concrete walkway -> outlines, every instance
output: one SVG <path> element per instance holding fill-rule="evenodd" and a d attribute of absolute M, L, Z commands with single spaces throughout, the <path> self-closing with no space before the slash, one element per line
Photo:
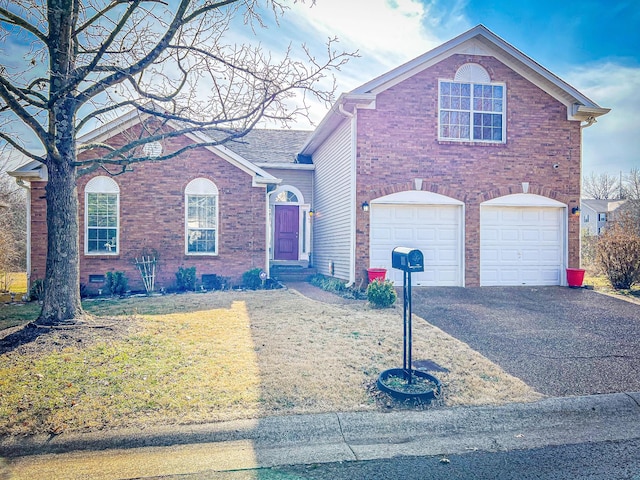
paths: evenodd
<path fill-rule="evenodd" d="M 8 459 L 8 468 L 12 479 L 104 479 L 158 477 L 170 475 L 199 474 L 285 465 L 381 459 L 402 456 L 449 455 L 474 451 L 497 451 L 589 442 L 620 441 L 640 438 L 640 392 L 578 397 L 552 398 L 533 403 L 496 406 L 446 408 L 423 411 L 399 411 L 387 413 L 361 412 L 273 417 L 202 425 L 172 426 L 142 430 L 125 430 L 56 436 L 11 437 L 0 440 L 0 455 Z"/>

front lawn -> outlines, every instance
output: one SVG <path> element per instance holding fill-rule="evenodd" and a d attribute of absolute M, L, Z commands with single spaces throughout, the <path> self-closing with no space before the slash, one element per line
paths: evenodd
<path fill-rule="evenodd" d="M 96 316 L 95 322 L 70 329 L 23 329 L 0 340 L 0 434 L 57 433 L 166 424 L 199 423 L 270 415 L 365 410 L 389 408 L 370 392 L 381 370 L 402 366 L 402 309 L 373 310 L 361 303 L 345 306 L 330 305 L 308 299 L 293 290 L 247 292 L 223 292 L 132 298 L 125 300 L 87 300 L 84 307 Z M 445 384 L 444 405 L 494 404 L 537 400 L 541 396 L 463 343 L 423 321 L 414 321 L 414 359 L 429 359 L 450 371 L 436 374 Z M 37 308 L 12 306 L 8 311 L 37 316 Z"/>
<path fill-rule="evenodd" d="M 597 291 L 609 294 L 617 295 L 636 300 L 640 300 L 640 285 L 635 285 L 628 289 L 622 289 L 618 290 L 614 289 L 606 276 L 599 274 L 592 274 L 586 273 L 583 284 L 591 286 Z"/>

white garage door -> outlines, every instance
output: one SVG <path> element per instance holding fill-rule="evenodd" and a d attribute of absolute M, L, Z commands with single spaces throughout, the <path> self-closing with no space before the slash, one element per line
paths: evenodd
<path fill-rule="evenodd" d="M 489 205 L 485 203 L 481 208 L 480 249 L 480 267 L 481 271 L 480 282 L 482 286 L 552 285 L 559 285 L 563 283 L 565 242 L 564 227 L 564 209 L 556 206 L 509 206 Z"/>
<path fill-rule="evenodd" d="M 403 271 L 391 268 L 392 249 L 399 246 L 420 249 L 424 256 L 425 272 L 412 273 L 412 284 L 418 286 L 463 286 L 462 263 L 462 206 L 457 204 L 449 205 L 401 204 L 378 203 L 374 201 L 371 206 L 370 243 L 370 266 L 374 268 L 382 267 L 387 269 L 387 278 L 393 281 L 395 285 L 403 285 Z"/>

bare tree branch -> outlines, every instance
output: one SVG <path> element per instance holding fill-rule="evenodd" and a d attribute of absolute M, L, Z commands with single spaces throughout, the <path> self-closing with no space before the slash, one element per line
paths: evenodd
<path fill-rule="evenodd" d="M 588 176 L 583 178 L 583 183 L 582 187 L 585 198 L 601 199 L 603 200 L 616 198 L 620 187 L 618 179 L 614 176 L 607 173 L 603 173 L 598 175 L 593 172 Z"/>

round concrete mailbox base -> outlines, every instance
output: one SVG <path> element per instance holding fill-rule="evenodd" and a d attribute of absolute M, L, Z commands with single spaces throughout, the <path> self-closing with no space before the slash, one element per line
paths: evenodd
<path fill-rule="evenodd" d="M 383 371 L 379 376 L 377 383 L 378 389 L 388 394 L 393 398 L 397 400 L 417 400 L 425 402 L 429 402 L 439 397 L 442 392 L 442 385 L 439 379 L 427 373 L 417 370 L 412 370 L 412 384 L 408 384 L 408 372 L 401 368 L 395 368 Z M 403 379 L 404 382 L 398 382 L 397 379 Z M 390 379 L 394 380 L 392 383 Z"/>

